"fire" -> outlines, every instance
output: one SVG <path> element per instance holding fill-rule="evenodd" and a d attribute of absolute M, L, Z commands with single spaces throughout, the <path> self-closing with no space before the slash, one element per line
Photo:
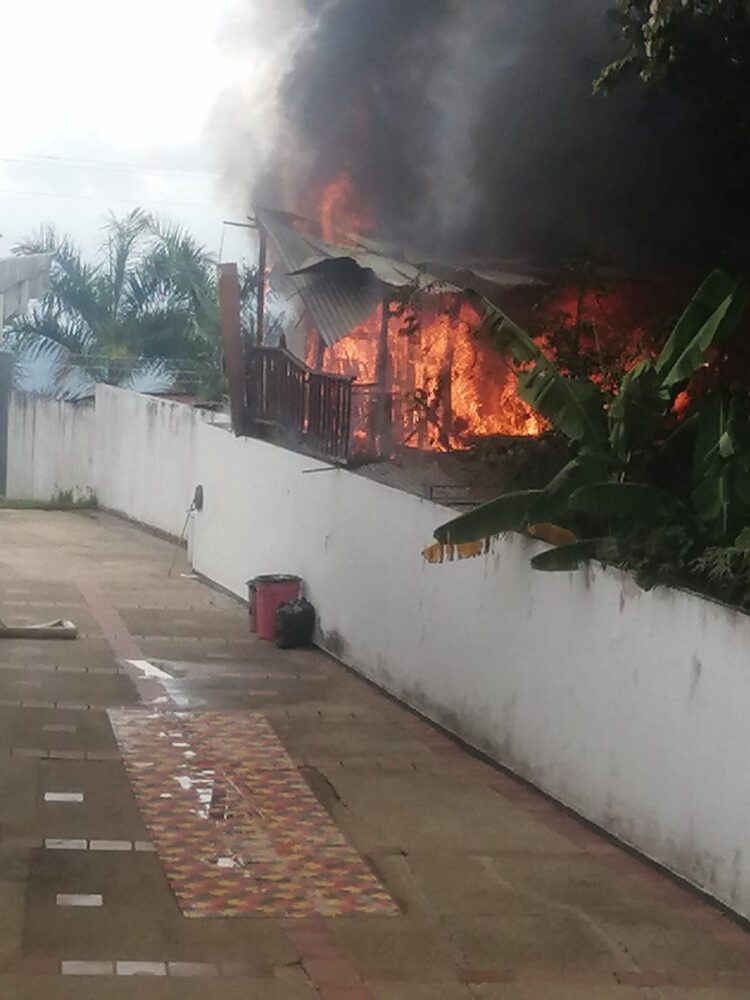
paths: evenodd
<path fill-rule="evenodd" d="M 623 375 L 638 362 L 656 357 L 660 344 L 658 335 L 654 331 L 654 317 L 673 314 L 680 302 L 671 289 L 645 283 L 621 282 L 616 287 L 598 291 L 567 288 L 555 294 L 539 311 L 537 326 L 542 328 L 537 341 L 547 355 L 556 361 L 562 370 L 576 377 L 586 377 L 600 386 L 605 393 L 616 393 Z"/>
<path fill-rule="evenodd" d="M 368 320 L 331 347 L 322 350 L 316 333 L 311 329 L 306 356 L 308 365 L 354 378 L 353 435 L 364 449 L 377 446 L 384 452 L 393 444 L 435 450 L 462 449 L 484 436 L 539 436 L 548 426 L 517 394 L 517 371 L 509 359 L 501 356 L 482 333 L 481 318 L 465 297 L 448 294 L 416 297 L 407 304 L 390 303 L 387 321 L 387 374 L 384 388 L 379 380 L 378 360 L 383 344 L 382 307 L 376 308 Z M 613 289 L 591 290 L 568 286 L 534 310 L 535 340 L 565 373 L 597 382 L 605 393 L 616 392 L 621 375 L 640 359 L 654 355 L 655 345 L 647 324 L 659 309 L 656 288 L 624 283 Z M 374 220 L 362 205 L 350 174 L 343 172 L 323 188 L 317 205 L 320 229 L 325 241 L 354 246 L 362 232 L 371 228 Z M 388 428 L 388 441 L 383 441 L 383 426 Z"/>
<path fill-rule="evenodd" d="M 457 295 L 425 298 L 418 306 L 390 307 L 387 338 L 388 356 L 387 391 L 392 440 L 395 444 L 443 450 L 465 447 L 475 438 L 485 435 L 538 435 L 544 428 L 542 420 L 518 397 L 516 373 L 479 335 L 480 319 L 473 307 Z M 322 364 L 325 371 L 348 375 L 355 379 L 354 439 L 364 446 L 373 436 L 373 409 L 379 397 L 377 364 L 382 327 L 382 307 L 377 308 L 363 324 L 323 353 Z M 355 244 L 360 234 L 373 227 L 373 219 L 362 205 L 350 174 L 343 172 L 323 188 L 317 207 L 321 232 L 325 241 L 348 245 Z M 321 359 L 311 330 L 305 359 L 312 368 Z"/>
<path fill-rule="evenodd" d="M 542 420 L 518 397 L 515 371 L 479 336 L 480 318 L 471 305 L 457 296 L 445 296 L 425 302 L 419 310 L 391 311 L 388 322 L 388 346 L 389 362 L 388 385 L 393 438 L 396 444 L 435 450 L 466 448 L 476 437 L 492 435 L 534 436 L 544 429 Z M 378 347 L 382 322 L 382 308 L 377 308 L 368 321 L 326 351 L 324 367 L 329 371 L 353 376 L 360 387 L 375 388 Z M 368 421 L 368 410 L 365 405 L 354 422 L 360 426 Z"/>
<path fill-rule="evenodd" d="M 355 187 L 348 173 L 344 172 L 322 189 L 318 210 L 322 236 L 328 242 L 348 245 L 355 244 L 360 233 L 371 228 L 372 222 L 368 212 L 359 206 Z"/>

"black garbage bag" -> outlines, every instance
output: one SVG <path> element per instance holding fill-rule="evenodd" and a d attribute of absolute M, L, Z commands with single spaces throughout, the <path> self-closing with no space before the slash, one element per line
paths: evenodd
<path fill-rule="evenodd" d="M 304 647 L 312 643 L 316 619 L 316 613 L 312 604 L 303 598 L 296 601 L 280 605 L 276 612 L 275 625 L 275 643 L 278 648 L 287 649 Z"/>

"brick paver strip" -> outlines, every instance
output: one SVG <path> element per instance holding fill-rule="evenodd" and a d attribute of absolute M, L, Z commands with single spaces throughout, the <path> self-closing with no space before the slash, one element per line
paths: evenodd
<path fill-rule="evenodd" d="M 118 611 L 103 591 L 91 580 L 82 579 L 77 582 L 78 588 L 86 603 L 90 612 L 98 623 L 106 640 L 116 657 L 127 662 L 118 671 L 129 677 L 135 686 L 142 703 L 152 703 L 158 700 L 173 705 L 173 700 L 168 690 L 159 679 L 145 676 L 136 666 L 131 665 L 129 661 L 142 661 L 146 659 L 137 638 L 131 634 Z M 93 704 L 79 707 L 95 710 L 107 710 L 112 706 L 105 704 L 97 705 Z"/>
<path fill-rule="evenodd" d="M 91 580 L 82 579 L 77 581 L 77 586 L 91 613 L 98 623 L 106 640 L 117 657 L 125 659 L 131 658 L 139 659 L 144 657 L 138 642 L 130 634 L 124 622 L 115 607 L 100 588 Z"/>
<path fill-rule="evenodd" d="M 193 917 L 260 916 L 296 917 L 356 914 L 394 915 L 399 911 L 381 884 L 323 809 L 263 715 L 256 712 L 187 712 L 130 710 L 110 711 L 110 719 L 144 820 L 184 915 Z"/>
<path fill-rule="evenodd" d="M 281 920 L 281 927 L 290 943 L 299 954 L 303 968 L 311 983 L 322 1000 L 374 1000 L 372 995 L 347 957 L 340 948 L 324 920 L 318 917 L 299 920 Z"/>

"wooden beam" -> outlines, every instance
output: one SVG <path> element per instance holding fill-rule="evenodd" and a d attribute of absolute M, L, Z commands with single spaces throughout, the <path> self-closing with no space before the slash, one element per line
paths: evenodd
<path fill-rule="evenodd" d="M 265 342 L 265 314 L 266 292 L 267 246 L 267 235 L 260 223 L 258 227 L 259 241 L 259 254 L 258 273 L 256 339 L 259 346 Z"/>
<path fill-rule="evenodd" d="M 244 358 L 240 313 L 240 292 L 237 263 L 225 263 L 218 266 L 218 290 L 220 321 L 224 359 L 224 365 L 229 389 L 232 426 L 234 433 L 238 435 L 246 432 L 246 404 Z"/>
<path fill-rule="evenodd" d="M 373 443 L 380 455 L 389 455 L 392 447 L 392 434 L 389 391 L 389 378 L 390 370 L 389 343 L 390 299 L 387 293 L 383 293 L 382 312 L 377 351 L 375 380 L 377 388 L 377 394 L 374 411 L 373 432 Z"/>

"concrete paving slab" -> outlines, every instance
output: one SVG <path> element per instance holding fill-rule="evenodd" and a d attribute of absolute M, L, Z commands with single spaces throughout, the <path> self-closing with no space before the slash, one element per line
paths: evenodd
<path fill-rule="evenodd" d="M 586 915 L 595 920 L 616 914 L 619 921 L 636 923 L 674 920 L 673 911 L 665 904 L 644 895 L 636 884 L 609 871 L 606 865 L 585 853 L 572 851 L 567 855 L 543 857 L 537 854 L 518 855 L 508 854 L 483 859 L 482 866 L 488 884 L 517 894 L 527 902 L 525 912 L 542 912 L 551 905 L 563 906 Z"/>
<path fill-rule="evenodd" d="M 190 920 L 183 918 L 155 854 L 138 852 L 118 853 L 47 851 L 36 853 L 32 860 L 28 891 L 26 953 L 62 960 L 73 957 L 90 960 L 211 962 L 243 962 L 269 969 L 296 961 L 296 954 L 275 920 Z M 106 903 L 101 909 L 61 911 L 56 905 L 56 892 L 101 893 Z"/>
<path fill-rule="evenodd" d="M 655 997 L 659 1000 L 746 1000 L 750 993 L 747 988 L 741 989 L 720 986 L 706 988 L 697 986 L 693 987 L 661 987 L 653 992 Z"/>
<path fill-rule="evenodd" d="M 42 672 L 28 673 L 22 670 L 17 671 L 3 670 L 0 674 L 0 700 L 17 699 L 26 702 L 101 704 L 118 705 L 136 703 L 138 698 L 127 678 L 116 673 L 104 674 Z M 33 689 L 27 686 L 32 679 L 35 683 Z"/>
<path fill-rule="evenodd" d="M 399 919 L 377 918 L 356 919 L 342 918 L 330 922 L 330 930 L 336 942 L 364 979 L 369 981 L 392 980 L 431 983 L 450 981 L 457 982 L 460 956 L 452 942 L 452 935 L 447 931 L 410 915 L 405 915 Z"/>
<path fill-rule="evenodd" d="M 682 974 L 701 973 L 705 974 L 740 973 L 748 976 L 748 988 L 750 992 L 750 957 L 748 952 L 708 936 L 702 928 L 691 926 L 677 914 L 669 924 L 654 920 L 644 919 L 638 922 L 619 923 L 612 917 L 602 920 L 600 925 L 606 933 L 615 936 L 617 940 L 628 952 L 641 968 L 662 973 L 679 968 Z"/>
<path fill-rule="evenodd" d="M 604 983 L 592 983 L 585 985 L 580 982 L 567 985 L 540 981 L 526 985 L 506 984 L 486 984 L 472 987 L 471 996 L 473 1000 L 666 1000 L 665 994 L 661 990 L 657 991 L 647 988 L 641 989 Z M 726 994 L 723 1000 L 735 1000 Z M 696 996 L 693 1000 L 703 1000 Z"/>
<path fill-rule="evenodd" d="M 33 828 L 38 802 L 39 762 L 29 758 L 0 758 L 0 840 L 14 834 L 27 833 Z"/>
<path fill-rule="evenodd" d="M 52 640 L 44 642 L 4 639 L 0 641 L 0 654 L 5 664 L 18 666 L 33 665 L 78 667 L 89 664 L 100 666 L 109 665 L 116 666 L 116 660 L 111 648 L 104 638 L 88 635 L 73 641 Z"/>
<path fill-rule="evenodd" d="M 565 910 L 554 908 L 541 915 L 516 914 L 491 917 L 464 918 L 455 928 L 454 939 L 463 954 L 468 968 L 514 972 L 544 971 L 557 973 L 595 971 L 613 976 L 617 972 L 635 971 L 638 967 L 617 938 L 609 937 L 583 917 Z"/>
<path fill-rule="evenodd" d="M 317 1000 L 318 994 L 303 985 L 251 980 L 240 981 L 221 980 L 219 988 L 204 981 L 183 979 L 99 977 L 68 977 L 57 979 L 50 977 L 7 978 L 7 983 L 0 977 L 0 989 L 8 989 L 16 992 L 2 993 L 2 1000 L 104 1000 L 205 1000 L 218 995 L 223 1000 Z"/>
<path fill-rule="evenodd" d="M 105 711 L 68 711 L 57 709 L 26 709 L 21 713 L 17 711 L 13 712 L 12 746 L 40 746 L 46 749 L 77 750 L 85 752 L 107 751 L 116 752 L 116 744 Z"/>
<path fill-rule="evenodd" d="M 175 547 L 99 511 L 89 515 L 0 511 L 5 543 L 0 559 L 0 595 L 18 615 L 67 608 L 92 632 L 73 643 L 5 642 L 0 646 L 0 698 L 14 705 L 0 705 L 0 1000 L 204 1000 L 217 994 L 228 1000 L 363 1000 L 644 1000 L 735 1000 L 750 994 L 747 938 L 714 910 L 592 833 L 534 791 L 463 752 L 457 744 L 316 650 L 282 651 L 249 635 L 243 605 L 179 574 L 190 569 L 180 550 L 173 578 L 167 576 Z M 145 699 L 167 699 L 167 689 L 186 704 L 213 709 L 262 708 L 318 799 L 403 908 L 400 916 L 288 922 L 263 918 L 189 919 L 182 917 L 156 855 L 145 851 L 42 850 L 28 846 L 49 837 L 143 840 L 148 839 L 120 762 L 85 760 L 86 752 L 114 752 L 112 735 L 104 712 L 33 707 L 35 702 L 134 704 L 138 696 L 132 678 L 118 675 L 117 637 L 101 618 L 101 607 L 111 606 L 139 656 L 183 665 L 175 681 L 138 686 Z M 175 963 L 220 967 L 232 977 L 67 977 L 48 973 L 68 960 Z M 102 895 L 102 907 L 57 907 L 57 895 Z M 44 804 L 42 792 L 82 790 L 83 804 Z M 44 760 L 50 752 L 80 756 L 77 760 Z M 363 979 L 368 990 L 344 988 Z"/>
<path fill-rule="evenodd" d="M 317 756 L 338 759 L 350 757 L 375 757 L 404 760 L 429 768 L 435 763 L 434 756 L 424 743 L 396 730 L 386 721 L 370 717 L 353 702 L 354 718 L 329 720 L 296 718 L 290 719 L 274 718 L 274 728 L 292 755 L 301 758 Z M 320 692 L 313 691 L 312 699 L 320 698 Z"/>
<path fill-rule="evenodd" d="M 199 635 L 204 639 L 237 640 L 249 640 L 248 616 L 236 605 L 233 612 L 193 608 L 173 610 L 160 607 L 154 610 L 139 608 L 125 608 L 120 612 L 131 634 L 142 637 L 185 637 L 189 638 Z"/>
<path fill-rule="evenodd" d="M 371 995 L 374 1000 L 473 1000 L 473 994 L 469 992 L 468 987 L 458 984 L 440 984 L 434 983 L 418 985 L 412 982 L 390 983 L 368 982 L 366 985 Z"/>
<path fill-rule="evenodd" d="M 148 839 L 148 834 L 130 790 L 130 783 L 120 762 L 100 762 L 44 760 L 38 763 L 40 793 L 36 818 L 30 829 L 39 836 L 142 840 Z M 41 801 L 43 791 L 61 792 L 78 791 L 84 794 L 84 802 L 75 806 L 62 806 Z"/>
<path fill-rule="evenodd" d="M 487 877 L 487 864 L 494 860 L 478 855 L 469 855 L 456 850 L 430 853 L 413 853 L 400 858 L 387 858 L 386 869 L 390 872 L 397 863 L 402 868 L 400 878 L 410 905 L 432 914 L 441 914 L 447 917 L 537 913 L 544 910 L 548 904 L 531 898 L 523 889 L 510 884 L 502 885 Z"/>
<path fill-rule="evenodd" d="M 567 840 L 487 789 L 457 782 L 451 775 L 416 770 L 411 773 L 377 771 L 372 773 L 330 767 L 323 769 L 324 777 L 334 789 L 342 810 L 349 814 L 352 833 L 361 849 L 368 851 L 384 844 L 397 845 L 408 853 L 412 851 L 456 849 L 474 853 L 491 853 L 512 850 L 570 853 L 571 847 Z"/>
<path fill-rule="evenodd" d="M 27 867 L 24 862 L 16 860 L 15 878 L 11 879 L 0 877 L 0 973 L 10 964 L 20 959 L 23 949 L 23 931 L 26 900 L 26 887 Z M 8 873 L 7 857 L 9 853 L 0 846 L 0 867 Z M 0 992 L 0 996 L 5 1000 L 5 995 Z"/>

